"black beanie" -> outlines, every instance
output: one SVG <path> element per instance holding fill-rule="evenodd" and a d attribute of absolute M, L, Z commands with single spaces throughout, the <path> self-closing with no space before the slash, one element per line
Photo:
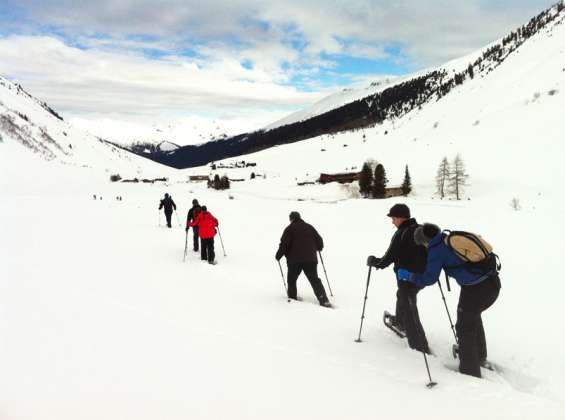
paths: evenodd
<path fill-rule="evenodd" d="M 193 205 L 198 205 L 198 200 L 197 199 L 193 199 L 192 202 Z"/>
<path fill-rule="evenodd" d="M 418 227 L 414 232 L 414 242 L 418 245 L 427 245 L 433 237 L 435 237 L 441 230 L 437 225 L 429 223 L 424 223 L 423 225 Z"/>
<path fill-rule="evenodd" d="M 410 215 L 410 211 L 407 205 L 403 204 L 394 204 L 396 205 L 392 206 L 387 216 L 390 217 L 396 217 L 409 219 L 411 217 Z"/>

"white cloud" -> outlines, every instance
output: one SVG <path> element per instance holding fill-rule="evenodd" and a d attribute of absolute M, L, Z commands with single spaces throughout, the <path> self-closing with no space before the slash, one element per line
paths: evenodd
<path fill-rule="evenodd" d="M 165 57 L 161 59 L 151 59 L 135 53 L 124 54 L 95 48 L 84 50 L 69 46 L 60 40 L 52 37 L 13 36 L 0 39 L 0 73 L 17 77 L 34 94 L 41 97 L 60 110 L 74 114 L 105 113 L 145 117 L 163 114 L 171 116 L 198 114 L 244 113 L 253 110 L 269 108 L 292 109 L 303 106 L 319 98 L 317 94 L 300 92 L 296 88 L 279 84 L 276 75 L 272 77 L 261 69 L 245 69 L 237 59 L 226 54 L 194 60 L 183 57 Z M 214 51 L 201 51 L 213 55 Z"/>

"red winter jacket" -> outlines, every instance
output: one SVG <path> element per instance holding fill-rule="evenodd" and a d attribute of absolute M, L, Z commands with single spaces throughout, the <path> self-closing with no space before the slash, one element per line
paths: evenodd
<path fill-rule="evenodd" d="M 215 229 L 218 225 L 218 221 L 210 212 L 206 211 L 201 211 L 193 222 L 190 223 L 190 226 L 199 226 L 199 237 L 203 239 L 208 239 L 214 237 L 216 233 L 216 229 Z"/>

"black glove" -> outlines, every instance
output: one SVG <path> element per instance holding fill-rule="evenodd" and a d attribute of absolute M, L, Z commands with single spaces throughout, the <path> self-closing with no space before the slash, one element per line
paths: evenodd
<path fill-rule="evenodd" d="M 190 228 L 188 227 L 185 228 L 186 233 L 188 233 L 188 232 Z"/>
<path fill-rule="evenodd" d="M 367 266 L 372 267 L 379 268 L 379 263 L 380 265 L 381 258 L 376 258 L 375 256 L 371 255 L 367 258 Z"/>
<path fill-rule="evenodd" d="M 282 259 L 283 254 L 281 253 L 279 252 L 281 251 L 277 251 L 276 255 L 275 256 L 276 260 L 279 261 L 280 261 L 281 257 Z"/>

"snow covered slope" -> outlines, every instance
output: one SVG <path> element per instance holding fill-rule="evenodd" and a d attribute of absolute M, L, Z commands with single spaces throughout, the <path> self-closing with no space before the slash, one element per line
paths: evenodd
<path fill-rule="evenodd" d="M 45 103 L 33 97 L 20 86 L 0 77 L 0 147 L 4 170 L 8 171 L 10 166 L 18 173 L 23 173 L 25 169 L 35 165 L 44 165 L 45 161 L 54 163 L 50 167 L 59 168 L 65 166 L 76 168 L 90 168 L 97 172 L 120 173 L 124 176 L 148 176 L 170 172 L 168 168 L 141 158 L 131 153 L 118 148 L 69 124 Z"/>

